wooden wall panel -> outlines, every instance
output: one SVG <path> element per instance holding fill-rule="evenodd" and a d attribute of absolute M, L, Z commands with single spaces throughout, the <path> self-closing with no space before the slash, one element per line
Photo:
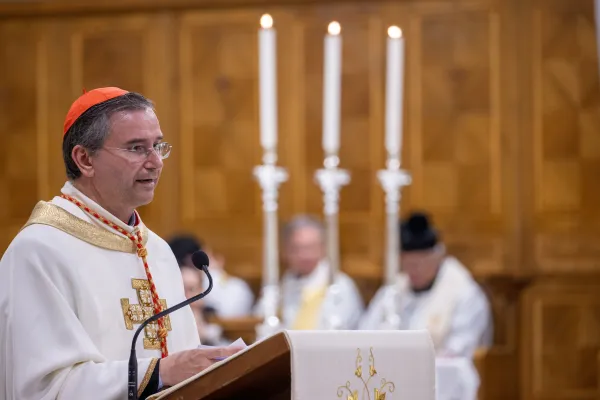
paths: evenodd
<path fill-rule="evenodd" d="M 37 201 L 56 195 L 65 179 L 61 153 L 62 127 L 66 110 L 83 89 L 112 84 L 141 92 L 154 100 L 166 139 L 174 145 L 153 203 L 141 210 L 144 220 L 161 236 L 191 230 L 226 255 L 228 271 L 247 279 L 257 290 L 261 275 L 262 245 L 262 194 L 251 170 L 262 162 L 258 126 L 257 28 L 261 13 L 272 13 L 278 32 L 279 162 L 291 176 L 280 188 L 280 220 L 302 212 L 322 215 L 322 194 L 313 178 L 321 166 L 323 38 L 328 22 L 335 19 L 342 23 L 343 52 L 341 167 L 351 172 L 352 182 L 341 190 L 340 234 L 343 270 L 355 277 L 367 301 L 381 281 L 383 258 L 384 195 L 375 173 L 384 166 L 385 32 L 388 25 L 400 24 L 407 39 L 403 165 L 413 177 L 413 184 L 403 191 L 402 212 L 424 208 L 432 213 L 450 249 L 475 273 L 490 295 L 494 309 L 496 332 L 494 354 L 502 361 L 483 366 L 487 399 L 589 399 L 600 393 L 597 368 L 600 256 L 597 244 L 600 238 L 600 191 L 595 181 L 600 174 L 600 94 L 592 0 L 415 0 L 364 2 L 293 0 L 233 0 L 217 4 L 211 0 L 125 0 L 88 3 L 54 0 L 24 6 L 0 3 L 0 129 L 6 148 L 0 166 L 0 249 L 4 250 Z"/>
<path fill-rule="evenodd" d="M 27 21 L 11 21 L 0 24 L 0 100 L 0 129 L 2 133 L 3 153 L 0 163 L 0 219 L 2 223 L 0 238 L 4 245 L 8 243 L 27 219 L 33 206 L 37 202 L 40 190 L 44 189 L 45 183 L 39 178 L 44 176 L 44 162 L 46 158 L 44 122 L 47 114 L 47 108 L 44 100 L 45 90 L 44 67 L 47 60 L 46 43 L 38 31 Z"/>
<path fill-rule="evenodd" d="M 261 203 L 260 190 L 252 175 L 253 167 L 259 164 L 261 159 L 258 130 L 258 93 L 257 22 L 260 15 L 254 12 L 210 13 L 187 13 L 182 16 L 177 38 L 180 50 L 181 104 L 180 114 L 181 124 L 179 171 L 181 177 L 180 218 L 183 227 L 195 232 L 217 249 L 227 255 L 228 265 L 252 266 L 251 277 L 259 279 L 260 270 L 255 267 L 260 264 L 261 232 Z"/>
<path fill-rule="evenodd" d="M 532 15 L 533 35 L 532 71 L 533 77 L 533 168 L 535 187 L 535 254 L 538 267 L 547 272 L 583 272 L 598 271 L 600 267 L 598 261 L 600 254 L 597 244 L 600 239 L 600 189 L 597 182 L 600 171 L 600 142 L 598 132 L 600 121 L 600 100 L 597 50 L 593 16 L 593 3 L 589 1 L 575 1 L 566 6 L 566 2 L 554 1 L 537 2 Z"/>
<path fill-rule="evenodd" d="M 364 12 L 356 7 L 324 7 L 313 12 L 306 10 L 297 16 L 302 29 L 303 40 L 301 64 L 304 90 L 299 98 L 302 104 L 299 116 L 304 122 L 301 134 L 303 145 L 302 163 L 303 168 L 297 184 L 302 186 L 304 211 L 316 215 L 323 215 L 323 194 L 315 180 L 316 170 L 323 168 L 324 154 L 322 149 L 323 38 L 330 20 L 336 20 L 342 25 L 342 87 L 340 150 L 340 167 L 350 173 L 351 182 L 342 188 L 340 194 L 340 215 L 339 222 L 342 269 L 353 276 L 371 280 L 379 278 L 378 265 L 381 265 L 381 233 L 377 228 L 382 223 L 382 190 L 376 178 L 376 170 L 383 167 L 382 112 L 383 87 L 380 79 L 383 56 L 385 27 L 381 24 L 381 14 Z"/>
<path fill-rule="evenodd" d="M 521 141 L 524 151 L 524 182 L 528 187 L 523 188 L 525 212 L 526 241 L 530 243 L 527 267 L 536 279 L 524 293 L 521 324 L 521 396 L 526 399 L 596 399 L 600 390 L 598 375 L 598 325 L 597 317 L 600 294 L 598 289 L 600 220 L 597 203 L 600 192 L 595 181 L 600 174 L 598 130 L 600 126 L 600 92 L 593 1 L 529 1 L 523 15 L 525 46 L 528 50 L 528 63 L 522 63 L 524 81 L 530 86 L 523 96 L 531 100 L 524 113 L 524 127 L 531 127 L 530 134 Z"/>
<path fill-rule="evenodd" d="M 414 176 L 414 182 L 409 191 L 408 207 L 430 210 L 434 214 L 451 250 L 474 271 L 481 274 L 500 273 L 504 271 L 505 236 L 507 216 L 515 211 L 510 208 L 511 202 L 504 202 L 503 192 L 514 193 L 509 186 L 512 182 L 503 180 L 504 147 L 501 139 L 502 125 L 508 118 L 502 114 L 501 103 L 502 96 L 501 87 L 503 66 L 500 59 L 502 26 L 498 10 L 482 2 L 463 6 L 428 7 L 412 20 L 409 34 L 414 48 L 411 60 L 410 90 L 409 127 L 409 168 Z M 509 138 L 513 133 L 505 132 Z"/>
<path fill-rule="evenodd" d="M 551 281 L 540 282 L 527 290 L 524 298 L 523 329 L 531 348 L 524 354 L 525 362 L 523 385 L 523 398 L 544 399 L 548 398 L 561 399 L 596 399 L 598 395 L 598 371 L 597 358 L 600 347 L 600 341 L 597 334 L 600 328 L 600 288 L 598 280 L 580 279 L 568 279 L 561 282 Z"/>
<path fill-rule="evenodd" d="M 86 89 L 109 85 L 125 87 L 145 94 L 156 102 L 163 129 L 168 139 L 173 130 L 171 126 L 170 93 L 166 89 L 169 80 L 168 69 L 165 65 L 167 50 L 164 28 L 168 23 L 167 19 L 140 15 L 129 17 L 93 17 L 62 21 L 50 20 L 36 26 L 41 38 L 36 45 L 23 47 L 28 50 L 39 49 L 42 59 L 36 63 L 14 63 L 7 54 L 3 66 L 18 66 L 20 79 L 24 79 L 23 64 L 38 69 L 37 80 L 38 93 L 34 100 L 39 98 L 40 110 L 38 117 L 29 121 L 38 125 L 38 174 L 35 180 L 38 191 L 32 198 L 19 202 L 28 215 L 38 199 L 49 199 L 58 194 L 61 187 L 66 179 L 61 151 L 63 121 L 72 101 Z M 145 218 L 150 225 L 168 227 L 169 223 L 161 215 L 161 207 L 168 207 L 168 192 L 173 186 L 164 178 L 157 192 L 157 199 L 161 199 L 142 209 Z M 20 190 L 27 191 L 30 185 L 23 185 Z M 17 105 L 21 111 L 27 108 Z M 22 161 L 22 155 L 14 154 L 19 157 Z"/>
<path fill-rule="evenodd" d="M 334 18 L 342 22 L 344 41 L 341 166 L 352 174 L 351 184 L 342 189 L 340 225 L 344 269 L 353 275 L 377 282 L 381 276 L 383 241 L 383 193 L 375 173 L 384 166 L 383 135 L 385 48 L 385 27 L 392 23 L 400 23 L 408 39 L 407 89 L 404 164 L 416 180 L 405 191 L 402 209 L 429 208 L 447 237 L 451 249 L 479 274 L 503 272 L 505 221 L 502 217 L 511 213 L 502 193 L 511 182 L 503 179 L 503 149 L 500 144 L 501 114 L 499 39 L 502 32 L 497 11 L 485 1 L 455 6 L 450 2 L 434 5 L 378 4 L 365 8 L 320 5 L 278 8 L 275 13 L 279 37 L 280 161 L 292 176 L 281 188 L 281 219 L 299 212 L 322 213 L 322 195 L 313 178 L 322 161 L 321 141 L 322 45 L 327 22 Z M 262 10 L 257 10 L 184 12 L 175 18 L 167 14 L 75 18 L 65 25 L 51 20 L 44 27 L 52 36 L 52 50 L 62 55 L 51 62 L 50 95 L 60 101 L 51 103 L 49 126 L 56 130 L 61 122 L 61 112 L 82 88 L 112 84 L 144 92 L 158 103 L 160 119 L 179 134 L 166 133 L 176 145 L 158 190 L 158 200 L 142 211 L 160 234 L 191 228 L 229 255 L 232 268 L 248 278 L 258 279 L 261 249 L 260 190 L 250 171 L 259 164 L 256 38 L 256 22 Z M 50 173 L 54 187 L 64 179 L 60 159 L 51 152 Z M 60 135 L 53 135 L 49 149 L 60 147 Z"/>

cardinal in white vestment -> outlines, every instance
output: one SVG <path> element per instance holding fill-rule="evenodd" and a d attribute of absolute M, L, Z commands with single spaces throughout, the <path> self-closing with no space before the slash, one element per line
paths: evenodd
<path fill-rule="evenodd" d="M 128 361 L 134 332 L 141 322 L 164 309 L 185 300 L 183 284 L 177 263 L 167 243 L 146 227 L 135 209 L 151 202 L 163 165 L 172 148 L 165 142 L 152 103 L 142 95 L 117 88 L 100 88 L 85 93 L 74 102 L 67 115 L 63 132 L 63 154 L 68 180 L 59 194 L 50 201 L 39 201 L 29 219 L 7 249 L 0 263 L 0 398 L 7 400 L 87 399 L 119 400 L 128 398 Z M 176 384 L 213 364 L 216 358 L 229 355 L 239 349 L 197 349 L 200 343 L 191 310 L 188 306 L 147 326 L 136 344 L 138 363 L 137 397 L 144 399 L 165 387 Z"/>
<path fill-rule="evenodd" d="M 430 224 L 429 217 L 423 213 L 414 213 L 400 225 L 401 249 L 401 271 L 396 288 L 397 292 L 395 308 L 399 313 L 401 329 L 427 329 L 430 333 L 438 356 L 451 356 L 471 358 L 477 348 L 490 346 L 492 342 L 492 321 L 489 303 L 486 295 L 471 275 L 467 268 L 455 258 L 447 255 L 435 229 Z M 360 323 L 360 329 L 382 329 L 385 316 L 386 303 L 390 298 L 388 291 L 393 289 L 383 286 L 375 295 Z"/>
<path fill-rule="evenodd" d="M 283 230 L 283 256 L 287 264 L 287 269 L 281 280 L 281 316 L 283 328 L 301 330 L 356 329 L 361 315 L 364 310 L 364 303 L 354 281 L 345 273 L 339 272 L 335 279 L 335 286 L 338 290 L 337 295 L 331 290 L 331 271 L 325 257 L 325 230 L 320 221 L 308 216 L 298 216 L 290 221 Z M 260 299 L 255 311 L 259 316 L 263 310 Z"/>
<path fill-rule="evenodd" d="M 213 280 L 213 288 L 209 296 L 204 299 L 203 305 L 206 310 L 212 310 L 217 317 L 222 318 L 230 318 L 245 317 L 251 314 L 254 301 L 254 296 L 249 284 L 240 278 L 231 275 L 226 272 L 224 268 L 224 257 L 202 242 L 192 235 L 179 235 L 170 239 L 169 243 L 178 261 L 180 266 L 194 266 L 191 263 L 191 256 L 195 251 L 202 250 L 207 254 L 210 260 L 210 269 Z M 208 281 L 205 279 L 202 284 L 205 291 L 208 286 Z"/>

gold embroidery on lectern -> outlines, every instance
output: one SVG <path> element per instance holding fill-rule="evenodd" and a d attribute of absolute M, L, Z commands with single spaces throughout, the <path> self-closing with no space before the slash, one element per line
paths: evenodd
<path fill-rule="evenodd" d="M 154 310 L 149 281 L 142 279 L 132 279 L 132 287 L 137 291 L 138 304 L 130 304 L 129 299 L 125 298 L 121 299 L 121 305 L 125 322 L 125 325 L 128 330 L 133 330 L 134 325 L 138 325 L 147 319 L 154 315 Z M 145 336 L 143 341 L 145 349 L 161 350 L 160 341 L 158 334 L 158 325 L 155 321 L 145 326 L 144 333 Z M 169 315 L 163 318 L 164 327 L 169 331 L 172 330 Z M 163 310 L 167 308 L 166 300 L 160 298 L 160 302 Z"/>
<path fill-rule="evenodd" d="M 369 370 L 367 378 L 363 377 L 363 370 L 361 350 L 357 348 L 357 358 L 356 358 L 354 375 L 361 380 L 358 386 L 362 386 L 362 393 L 361 400 L 366 393 L 368 400 L 386 400 L 386 394 L 394 392 L 395 388 L 395 384 L 382 377 L 379 388 L 373 388 L 374 397 L 371 397 L 371 391 L 369 383 L 378 373 L 375 367 L 375 358 L 373 354 L 373 348 L 371 347 L 369 351 Z M 338 387 L 337 392 L 338 398 L 343 398 L 345 395 L 345 400 L 359 400 L 359 390 L 353 389 L 350 381 L 347 381 L 345 385 Z"/>

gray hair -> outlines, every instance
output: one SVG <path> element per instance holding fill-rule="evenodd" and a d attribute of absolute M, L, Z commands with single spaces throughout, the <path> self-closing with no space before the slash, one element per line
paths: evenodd
<path fill-rule="evenodd" d="M 298 230 L 302 228 L 312 228 L 317 230 L 320 232 L 322 240 L 325 240 L 325 227 L 323 223 L 318 219 L 309 215 L 298 215 L 285 224 L 282 230 L 282 239 L 283 243 L 287 243 L 292 235 Z"/>
<path fill-rule="evenodd" d="M 110 119 L 113 114 L 123 111 L 134 111 L 150 109 L 154 111 L 154 106 L 152 102 L 140 94 L 132 92 L 116 97 L 95 105 L 84 112 L 73 124 L 66 133 L 63 142 L 63 160 L 65 165 L 67 178 L 70 180 L 75 180 L 81 176 L 81 172 L 72 157 L 72 152 L 75 146 L 80 145 L 92 153 L 100 149 L 103 145 L 110 131 Z"/>

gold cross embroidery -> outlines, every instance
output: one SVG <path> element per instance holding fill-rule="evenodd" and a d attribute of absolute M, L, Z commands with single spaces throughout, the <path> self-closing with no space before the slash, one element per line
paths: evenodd
<path fill-rule="evenodd" d="M 124 298 L 120 300 L 126 327 L 129 330 L 133 330 L 134 324 L 138 325 L 147 319 L 154 315 L 154 309 L 150 287 L 148 280 L 138 279 L 132 279 L 132 287 L 136 290 L 139 304 L 130 304 L 128 299 Z M 144 348 L 147 349 L 159 350 L 161 348 L 160 344 L 160 340 L 158 336 L 158 324 L 155 322 L 149 324 L 145 327 Z M 168 331 L 172 330 L 169 316 L 165 316 L 163 319 L 164 326 Z M 163 310 L 167 308 L 167 304 L 165 299 L 159 299 Z"/>

